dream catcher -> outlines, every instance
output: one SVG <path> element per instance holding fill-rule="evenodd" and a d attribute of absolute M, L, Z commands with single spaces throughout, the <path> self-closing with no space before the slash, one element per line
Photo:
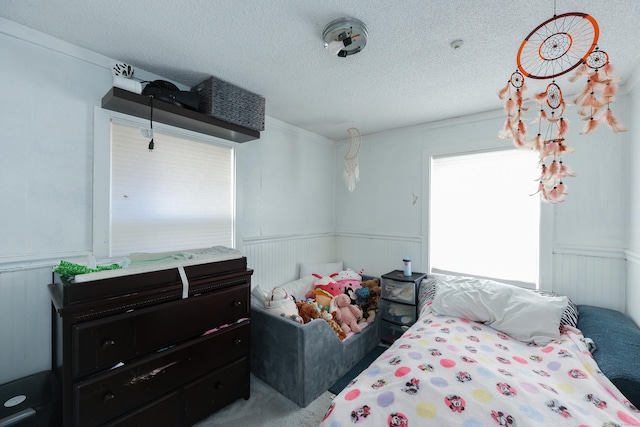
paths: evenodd
<path fill-rule="evenodd" d="M 563 202 L 567 194 L 564 180 L 576 174 L 562 162 L 563 156 L 575 150 L 566 145 L 565 136 L 568 129 L 568 122 L 564 117 L 566 105 L 561 87 L 556 83 L 556 78 L 574 70 L 574 74 L 568 79 L 571 83 L 582 77 L 587 79 L 586 86 L 572 102 L 579 107 L 578 113 L 587 121 L 581 134 L 593 133 L 600 122 L 604 122 L 615 132 L 626 131 L 613 115 L 609 105 L 615 100 L 617 79 L 612 76 L 612 67 L 609 63 L 608 55 L 597 47 L 599 28 L 594 18 L 584 13 L 573 12 L 554 16 L 537 27 L 523 40 L 517 55 L 517 69 L 510 77 L 505 87 L 497 93 L 500 98 L 505 100 L 506 122 L 499 134 L 501 138 L 511 139 L 516 147 L 534 149 L 540 154 L 540 171 L 538 190 L 544 201 L 554 203 Z M 537 134 L 529 138 L 524 113 L 529 110 L 524 104 L 528 99 L 524 98 L 525 86 L 525 77 L 542 80 L 552 79 L 543 92 L 535 94 L 533 98 L 538 108 L 537 117 L 530 124 L 537 124 Z"/>
<path fill-rule="evenodd" d="M 350 137 L 350 143 L 348 151 L 344 158 L 344 169 L 343 174 L 347 187 L 350 192 L 354 191 L 356 182 L 359 182 L 359 172 L 358 155 L 361 144 L 361 136 L 360 131 L 356 128 L 353 127 L 346 130 Z"/>

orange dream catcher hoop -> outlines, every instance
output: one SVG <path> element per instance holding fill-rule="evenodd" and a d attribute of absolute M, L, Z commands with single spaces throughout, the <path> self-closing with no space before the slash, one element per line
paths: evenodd
<path fill-rule="evenodd" d="M 587 85 L 572 102 L 579 107 L 578 114 L 584 117 L 586 124 L 581 134 L 592 133 L 600 122 L 604 122 L 615 132 L 626 131 L 618 122 L 609 108 L 615 97 L 617 79 L 611 76 L 612 70 L 607 53 L 598 49 L 599 27 L 594 18 L 585 13 L 572 12 L 552 17 L 538 26 L 524 39 L 517 53 L 517 69 L 510 77 L 505 87 L 498 92 L 498 96 L 505 101 L 506 123 L 498 135 L 502 138 L 511 139 L 516 147 L 532 149 L 539 153 L 540 174 L 538 178 L 538 192 L 544 201 L 552 203 L 563 202 L 567 194 L 564 179 L 576 175 L 561 159 L 575 150 L 565 144 L 565 138 L 568 128 L 568 122 L 564 117 L 566 105 L 561 87 L 556 83 L 556 78 L 576 69 L 568 81 L 573 82 L 582 76 L 587 76 Z M 539 80 L 552 79 L 543 92 L 535 94 L 533 98 L 538 107 L 538 117 L 530 123 L 537 124 L 537 134 L 532 138 L 528 138 L 524 112 L 529 111 L 525 104 L 525 77 Z"/>

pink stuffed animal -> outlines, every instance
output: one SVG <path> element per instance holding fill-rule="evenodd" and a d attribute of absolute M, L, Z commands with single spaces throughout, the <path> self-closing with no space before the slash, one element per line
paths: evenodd
<path fill-rule="evenodd" d="M 331 276 L 338 284 L 341 293 L 347 294 L 350 297 L 352 305 L 356 303 L 356 290 L 361 288 L 362 277 L 363 269 L 358 273 L 350 269 L 347 269 L 331 275 Z"/>
<path fill-rule="evenodd" d="M 334 302 L 337 308 L 336 315 L 336 320 L 346 334 L 351 331 L 356 333 L 360 332 L 361 328 L 357 322 L 360 317 L 362 317 L 362 311 L 356 306 L 351 304 L 351 300 L 347 294 L 341 294 L 334 297 Z"/>
<path fill-rule="evenodd" d="M 332 302 L 336 295 L 340 294 L 340 290 L 336 281 L 332 277 L 328 276 L 324 277 L 314 273 L 313 275 L 318 279 L 314 283 L 313 289 L 315 294 L 315 300 L 322 309 L 327 311 L 332 312 L 334 306 Z"/>

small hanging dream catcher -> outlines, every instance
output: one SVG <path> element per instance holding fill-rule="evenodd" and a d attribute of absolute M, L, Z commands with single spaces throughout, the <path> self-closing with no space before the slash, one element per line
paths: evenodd
<path fill-rule="evenodd" d="M 615 99 L 617 79 L 613 77 L 607 54 L 598 48 L 599 27 L 594 18 L 584 13 L 573 12 L 554 16 L 537 27 L 524 39 L 517 54 L 517 69 L 510 77 L 505 87 L 497 93 L 500 98 L 505 100 L 506 122 L 499 134 L 501 138 L 511 139 L 516 147 L 534 149 L 540 154 L 540 172 L 538 190 L 544 201 L 554 203 L 563 202 L 567 194 L 564 178 L 576 176 L 572 170 L 563 164 L 562 156 L 575 151 L 566 145 L 565 138 L 568 128 L 568 122 L 564 117 L 566 104 L 560 87 L 555 78 L 575 70 L 569 81 L 573 82 L 582 76 L 587 77 L 587 84 L 573 102 L 579 107 L 578 114 L 584 117 L 586 123 L 581 134 L 593 133 L 600 122 L 604 122 L 615 132 L 625 131 L 624 127 L 618 123 L 609 106 Z M 527 128 L 523 113 L 529 109 L 524 106 L 525 77 L 541 80 L 552 79 L 543 92 L 535 94 L 533 98 L 538 108 L 538 115 L 530 124 L 537 124 L 537 135 L 527 139 Z"/>
<path fill-rule="evenodd" d="M 350 137 L 350 143 L 348 151 L 344 158 L 344 169 L 343 174 L 347 187 L 350 192 L 354 191 L 356 183 L 359 179 L 359 170 L 358 155 L 361 144 L 361 136 L 360 131 L 356 128 L 352 127 L 347 130 Z"/>

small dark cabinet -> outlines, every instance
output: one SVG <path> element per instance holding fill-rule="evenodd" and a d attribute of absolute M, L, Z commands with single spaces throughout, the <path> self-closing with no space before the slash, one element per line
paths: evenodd
<path fill-rule="evenodd" d="M 65 282 L 55 274 L 49 288 L 52 301 L 52 363 L 62 389 L 62 426 L 189 426 L 239 398 L 249 399 L 250 310 L 249 303 L 252 270 L 246 268 L 246 257 L 182 267 L 189 287 L 184 286 L 178 267 L 78 282 Z"/>
<path fill-rule="evenodd" d="M 381 285 L 380 314 L 382 319 L 381 330 L 381 336 L 382 340 L 388 343 L 392 343 L 406 332 L 416 321 L 418 317 L 418 298 L 420 285 L 422 281 L 427 275 L 423 273 L 414 272 L 411 276 L 404 276 L 403 270 L 395 270 L 383 275 L 382 276 Z"/>

